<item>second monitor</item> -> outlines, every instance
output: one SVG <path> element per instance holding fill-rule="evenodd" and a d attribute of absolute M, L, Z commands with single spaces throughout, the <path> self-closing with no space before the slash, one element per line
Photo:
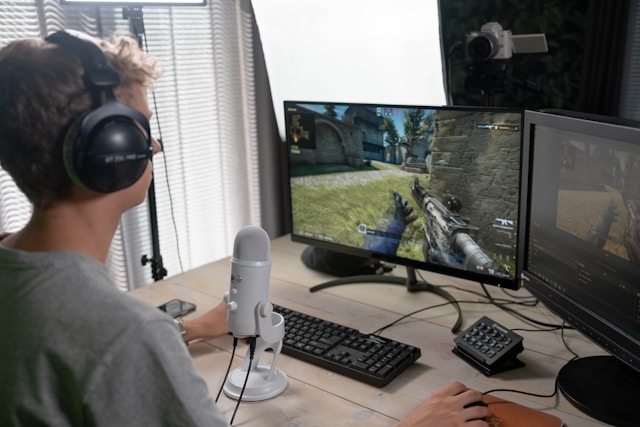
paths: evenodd
<path fill-rule="evenodd" d="M 291 101 L 285 101 L 285 133 L 288 152 L 291 206 L 292 240 L 348 254 L 380 259 L 395 264 L 442 273 L 484 283 L 517 289 L 517 256 L 522 114 L 521 110 L 484 107 L 439 107 Z"/>

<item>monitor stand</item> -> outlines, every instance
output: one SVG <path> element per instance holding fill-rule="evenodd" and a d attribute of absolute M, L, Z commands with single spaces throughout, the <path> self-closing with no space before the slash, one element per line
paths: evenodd
<path fill-rule="evenodd" d="M 616 359 L 612 356 L 591 356 L 570 361 L 561 369 L 558 375 L 558 386 L 563 395 L 576 407 L 589 416 L 604 422 L 621 427 L 632 426 L 638 426 L 638 405 L 640 401 L 640 374 Z"/>
<path fill-rule="evenodd" d="M 330 287 L 351 284 L 374 283 L 389 284 L 393 284 L 405 286 L 409 292 L 430 292 L 438 295 L 450 302 L 456 309 L 458 316 L 457 320 L 451 330 L 454 334 L 458 332 L 462 324 L 462 312 L 459 304 L 455 298 L 448 292 L 436 286 L 423 281 L 418 281 L 414 267 L 406 267 L 407 274 L 406 278 L 394 276 L 372 275 L 357 275 L 331 280 L 314 286 L 310 288 L 310 292 L 315 292 Z"/>

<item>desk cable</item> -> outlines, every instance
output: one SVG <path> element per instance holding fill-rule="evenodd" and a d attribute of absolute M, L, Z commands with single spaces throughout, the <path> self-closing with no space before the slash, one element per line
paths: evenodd
<path fill-rule="evenodd" d="M 540 394 L 522 391 L 523 390 L 507 389 L 494 389 L 488 390 L 483 392 L 483 396 L 484 395 L 490 394 L 498 392 L 506 392 L 522 394 L 530 396 L 546 398 L 550 398 L 556 396 L 558 391 L 558 380 L 559 376 L 557 374 L 554 383 L 554 388 L 552 394 Z M 576 352 L 572 350 L 566 341 L 564 334 L 564 329 L 574 329 L 567 326 L 565 321 L 560 327 L 561 335 L 561 339 L 565 347 L 573 356 L 569 361 L 571 361 L 579 358 L 579 356 Z M 539 332 L 550 331 L 548 330 L 539 330 L 533 331 L 529 330 L 527 331 L 534 332 Z"/>
<path fill-rule="evenodd" d="M 457 300 L 456 303 L 461 304 L 482 304 L 493 305 L 527 323 L 535 325 L 537 329 L 513 329 L 514 331 L 545 332 L 560 330 L 561 335 L 561 339 L 565 347 L 573 356 L 571 360 L 579 359 L 579 355 L 572 350 L 565 339 L 564 331 L 568 329 L 575 329 L 564 322 L 561 324 L 554 324 L 548 323 L 526 316 L 510 306 L 511 305 L 531 307 L 535 307 L 540 301 L 533 297 L 522 297 L 511 295 L 502 289 L 511 299 L 493 297 L 487 289 L 484 283 L 481 284 L 484 293 L 477 292 L 451 285 L 441 287 L 452 287 L 458 290 L 470 293 L 479 297 L 486 298 L 488 301 L 471 301 Z M 422 308 L 403 315 L 394 321 L 387 324 L 372 332 L 371 335 L 378 335 L 383 331 L 418 313 L 432 309 L 452 304 L 452 300 L 442 303 Z M 499 392 L 509 392 L 522 394 L 536 397 L 549 398 L 556 396 L 558 389 L 558 375 L 556 378 L 552 394 L 538 394 L 512 389 L 494 389 L 483 392 L 484 395 Z"/>
<path fill-rule="evenodd" d="M 549 324 L 532 319 L 526 316 L 522 316 L 514 309 L 505 306 L 506 304 L 529 305 L 531 301 L 525 303 L 521 302 L 498 299 L 498 300 L 489 297 L 491 301 L 466 301 L 462 300 L 456 301 L 460 304 L 486 304 L 494 305 L 517 317 L 521 317 L 525 321 L 533 323 L 539 326 L 545 326 L 549 329 L 543 329 L 539 328 L 535 329 L 513 329 L 513 331 L 547 332 L 560 330 L 561 335 L 561 339 L 565 347 L 573 356 L 571 360 L 579 359 L 579 355 L 571 349 L 566 340 L 564 333 L 565 329 L 574 329 L 564 322 L 560 325 Z M 509 392 L 544 398 L 550 398 L 556 396 L 558 389 L 558 375 L 554 382 L 554 388 L 552 394 L 539 394 L 513 389 L 493 389 L 482 392 L 485 395 L 500 392 Z M 444 306 L 451 304 L 450 301 L 443 303 L 422 308 L 406 314 L 392 322 L 385 325 L 370 334 L 377 335 L 386 329 L 395 325 L 413 315 L 427 310 Z M 472 291 L 468 291 L 475 294 L 482 295 Z"/>
<path fill-rule="evenodd" d="M 370 333 L 372 335 L 378 335 L 384 330 L 389 328 L 414 315 L 425 311 L 441 307 L 452 304 L 451 300 L 446 302 L 421 308 L 406 314 L 402 315 L 397 319 L 385 325 Z M 509 304 L 522 305 L 527 305 L 527 303 L 517 302 L 519 301 L 499 300 L 495 300 L 492 302 L 488 301 L 466 300 L 457 300 L 456 304 L 473 304 L 496 305 L 500 304 L 500 308 L 514 315 L 518 315 L 517 311 L 505 306 Z M 550 329 L 537 329 L 534 331 L 552 331 L 560 329 L 570 329 L 570 327 L 564 327 L 560 325 L 545 324 L 545 323 L 537 321 L 533 319 L 529 319 L 530 322 L 535 323 L 539 325 L 548 327 Z"/>
<path fill-rule="evenodd" d="M 230 421 L 230 425 L 232 425 L 239 407 L 241 401 L 248 381 L 251 370 L 252 363 L 254 358 L 257 340 L 257 336 L 253 336 L 248 338 L 249 346 L 249 363 L 246 376 L 239 396 Z M 217 394 L 215 401 L 217 403 L 225 384 L 229 374 L 232 364 L 237 346 L 238 342 L 238 338 L 234 336 L 233 341 L 233 347 L 231 356 L 230 361 L 221 386 Z"/>
<path fill-rule="evenodd" d="M 222 384 L 216 396 L 215 402 L 217 403 L 221 394 L 223 390 L 224 385 L 231 369 L 237 346 L 238 340 L 238 338 L 234 336 L 233 339 L 233 343 L 232 352 L 228 366 L 225 374 L 223 380 Z"/>

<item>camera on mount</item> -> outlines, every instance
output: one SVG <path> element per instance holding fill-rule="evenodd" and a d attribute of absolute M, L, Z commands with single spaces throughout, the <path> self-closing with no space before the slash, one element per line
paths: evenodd
<path fill-rule="evenodd" d="M 470 32 L 466 34 L 465 45 L 465 52 L 467 60 L 472 61 L 483 61 L 495 59 L 508 59 L 512 57 L 512 35 L 510 30 L 503 30 L 502 25 L 496 22 L 490 22 L 483 25 L 479 32 Z"/>
<path fill-rule="evenodd" d="M 476 31 L 467 33 L 465 39 L 465 53 L 466 59 L 470 62 L 476 62 L 494 60 L 507 60 L 511 58 L 514 53 L 543 53 L 548 51 L 545 34 L 535 34 L 515 35 L 509 30 L 504 30 L 501 24 L 497 22 L 489 22 L 482 25 L 479 32 Z"/>
<path fill-rule="evenodd" d="M 548 51 L 545 33 L 535 34 L 515 35 L 509 30 L 504 30 L 501 24 L 497 22 L 489 22 L 482 25 L 480 31 L 470 32 L 466 34 L 464 46 L 468 74 L 465 80 L 465 86 L 468 91 L 478 91 L 485 96 L 485 105 L 492 105 L 494 94 L 500 92 L 510 92 L 514 85 L 537 93 L 539 89 L 535 83 L 517 80 L 513 76 L 513 67 L 511 60 L 513 54 L 532 53 L 543 53 Z"/>

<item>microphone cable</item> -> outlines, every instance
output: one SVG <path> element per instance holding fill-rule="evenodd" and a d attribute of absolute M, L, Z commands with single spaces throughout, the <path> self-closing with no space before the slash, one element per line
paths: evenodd
<path fill-rule="evenodd" d="M 225 373 L 222 384 L 217 394 L 215 401 L 217 403 L 224 387 L 224 385 L 228 377 L 233 361 L 237 346 L 238 342 L 238 338 L 234 336 L 233 339 L 233 346 L 229 364 Z"/>
<path fill-rule="evenodd" d="M 257 338 L 256 336 L 251 336 L 253 337 L 249 337 L 249 348 L 250 358 L 246 376 L 239 396 L 232 416 L 230 422 L 231 426 L 232 425 L 244 393 L 249 377 L 251 371 L 252 363 L 255 354 Z"/>

